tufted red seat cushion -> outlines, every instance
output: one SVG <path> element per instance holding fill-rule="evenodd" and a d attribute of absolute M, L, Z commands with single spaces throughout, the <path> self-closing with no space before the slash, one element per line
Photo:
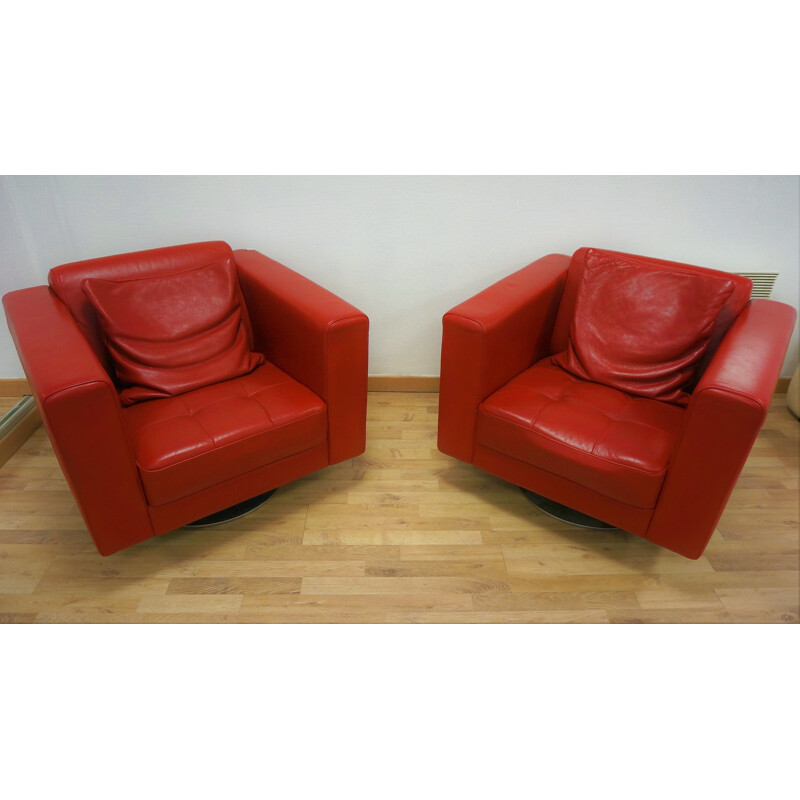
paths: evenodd
<path fill-rule="evenodd" d="M 576 378 L 546 358 L 519 375 L 486 399 L 479 407 L 475 438 L 480 444 L 633 506 L 644 508 L 654 508 L 686 411 L 679 406 L 628 395 L 615 389 Z"/>
<path fill-rule="evenodd" d="M 123 419 L 148 502 L 156 507 L 182 498 L 249 471 L 309 449 L 327 440 L 327 407 L 322 399 L 272 364 L 268 362 L 246 376 L 192 391 L 176 397 L 140 403 L 123 409 Z"/>

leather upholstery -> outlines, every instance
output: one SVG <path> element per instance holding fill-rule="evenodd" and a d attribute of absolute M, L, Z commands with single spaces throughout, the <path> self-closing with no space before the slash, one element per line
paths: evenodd
<path fill-rule="evenodd" d="M 576 376 L 639 396 L 686 405 L 689 395 L 684 391 L 709 345 L 717 318 L 735 289 L 737 280 L 751 286 L 749 279 L 680 265 L 653 264 L 644 259 L 587 248 L 582 254 L 582 266 L 567 349 L 555 355 L 554 362 Z"/>
<path fill-rule="evenodd" d="M 545 358 L 488 397 L 479 407 L 476 438 L 483 445 L 568 479 L 630 505 L 643 508 L 654 508 L 683 421 L 684 411 L 674 405 L 628 395 L 612 388 L 577 379 Z"/>
<path fill-rule="evenodd" d="M 289 269 L 252 251 L 232 251 L 224 242 L 209 242 L 127 254 L 66 265 L 50 271 L 50 285 L 10 292 L 3 299 L 9 327 L 57 457 L 99 553 L 107 555 L 284 484 L 336 461 L 362 453 L 365 440 L 368 318 L 351 305 Z M 249 314 L 260 336 L 256 351 L 271 360 L 249 375 L 190 391 L 177 397 L 149 400 L 124 409 L 100 333 L 97 316 L 80 286 L 87 277 L 109 280 L 174 273 L 221 259 L 235 265 Z M 252 329 L 244 314 L 248 345 L 252 346 Z M 237 261 L 240 253 L 246 265 L 243 270 Z"/>
<path fill-rule="evenodd" d="M 763 299 L 747 303 L 747 282 L 730 276 L 734 284 L 717 318 L 708 348 L 684 390 L 691 393 L 687 407 L 640 397 L 569 374 L 552 362 L 552 355 L 566 350 L 587 248 L 582 248 L 572 257 L 551 255 L 500 281 L 444 315 L 439 420 L 439 448 L 446 453 L 556 501 L 617 526 L 691 558 L 699 557 L 707 545 L 764 419 L 794 325 L 796 311 L 787 305 Z M 708 275 L 702 268 L 674 265 L 683 274 Z M 645 259 L 664 268 L 672 262 Z"/>
<path fill-rule="evenodd" d="M 148 506 L 151 522 L 156 535 L 174 530 L 190 521 L 195 520 L 268 491 L 267 487 L 280 487 L 329 465 L 327 442 L 324 442 L 312 448 L 238 475 L 232 479 L 215 484 L 200 492 L 173 501 L 161 506 Z"/>
<path fill-rule="evenodd" d="M 647 531 L 647 538 L 695 558 L 701 555 L 717 524 L 766 416 L 797 316 L 796 311 L 788 305 L 764 299 L 756 299 L 751 301 L 733 324 L 695 390 L 687 410 L 686 423 L 657 507 Z"/>
<path fill-rule="evenodd" d="M 123 411 L 123 423 L 131 445 L 148 502 L 152 505 L 162 505 L 224 481 L 236 475 L 325 443 L 327 434 L 326 407 L 323 400 L 268 362 L 251 374 L 158 402 L 140 403 Z"/>
<path fill-rule="evenodd" d="M 328 406 L 328 445 L 331 464 L 359 455 L 365 450 L 368 355 L 367 345 L 369 324 L 367 316 L 345 301 L 297 273 L 256 251 L 238 249 L 235 254 L 240 284 L 251 316 L 256 349 L 270 361 L 323 399 Z"/>
<path fill-rule="evenodd" d="M 692 271 L 698 270 L 707 273 L 718 275 L 734 282 L 734 290 L 728 297 L 717 318 L 709 347 L 698 368 L 698 373 L 702 374 L 733 321 L 749 301 L 753 283 L 747 278 L 729 273 L 661 259 L 606 250 L 601 250 L 607 255 L 633 259 L 638 263 L 664 267 L 674 267 Z M 580 283 L 586 263 L 586 255 L 595 248 L 584 247 L 577 250 L 569 260 L 569 267 L 564 288 L 563 297 L 552 332 L 551 353 L 560 353 L 567 348 L 570 328 L 573 320 L 578 287 Z"/>
<path fill-rule="evenodd" d="M 81 513 L 100 553 L 106 555 L 153 536 L 154 532 L 134 460 L 122 424 L 122 409 L 116 388 L 69 311 L 47 286 L 38 286 L 5 294 L 3 302 L 11 334 L 56 456 Z"/>
<path fill-rule="evenodd" d="M 647 530 L 652 514 L 652 509 L 644 509 L 628 505 L 569 479 L 494 450 L 477 442 L 474 449 L 473 465 L 518 486 L 531 487 L 539 494 L 632 533 L 643 536 Z"/>
<path fill-rule="evenodd" d="M 147 400 L 177 395 L 247 374 L 264 361 L 263 355 L 251 352 L 244 305 L 231 259 L 224 259 L 205 265 L 166 274 L 112 281 L 95 278 L 84 279 L 82 287 L 97 314 L 105 343 L 111 356 L 117 378 L 123 389 L 119 395 L 125 405 Z"/>
<path fill-rule="evenodd" d="M 87 278 L 115 280 L 174 272 L 224 259 L 234 259 L 230 245 L 217 241 L 174 246 L 109 256 L 64 264 L 51 269 L 48 275 L 48 282 L 53 291 L 69 310 L 92 348 L 110 375 L 114 374 L 113 366 L 102 336 L 97 315 L 82 287 L 83 281 Z"/>
<path fill-rule="evenodd" d="M 489 395 L 535 362 L 549 354 L 550 335 L 564 285 L 569 258 L 561 255 L 549 255 L 523 268 L 449 311 L 444 317 L 439 404 L 447 413 L 439 413 L 438 446 L 442 452 L 468 462 L 473 460 L 474 436 L 478 406 Z"/>

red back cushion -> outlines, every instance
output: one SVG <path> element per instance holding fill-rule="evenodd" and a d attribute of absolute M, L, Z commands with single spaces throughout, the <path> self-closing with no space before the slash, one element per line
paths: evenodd
<path fill-rule="evenodd" d="M 171 273 L 119 280 L 85 278 L 81 287 L 95 311 L 120 385 L 122 402 L 127 405 L 144 400 L 173 396 L 249 373 L 263 362 L 263 356 L 250 351 L 245 309 L 233 265 L 228 258 L 202 266 Z"/>
<path fill-rule="evenodd" d="M 85 278 L 99 278 L 109 280 L 120 280 L 174 272 L 207 264 L 220 259 L 229 259 L 233 265 L 233 252 L 225 241 L 208 241 L 120 254 L 65 264 L 52 268 L 48 275 L 51 288 L 59 298 L 68 308 L 109 374 L 114 377 L 114 366 L 105 345 L 96 312 L 80 286 Z M 246 321 L 249 336 L 251 336 L 248 317 Z"/>
<path fill-rule="evenodd" d="M 687 391 L 713 340 L 715 345 L 750 298 L 750 281 L 728 273 L 609 251 L 584 248 L 576 252 L 570 267 L 569 294 L 565 288 L 565 302 L 574 304 L 565 350 L 552 357 L 555 363 L 578 377 L 615 388 L 630 394 L 685 405 L 689 402 Z M 559 334 L 558 321 L 553 344 Z"/>

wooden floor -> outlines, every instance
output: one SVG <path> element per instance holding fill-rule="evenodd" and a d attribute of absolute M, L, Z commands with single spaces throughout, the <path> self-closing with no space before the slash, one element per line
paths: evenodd
<path fill-rule="evenodd" d="M 244 518 L 216 529 L 175 531 L 106 558 L 97 555 L 61 473 L 44 430 L 40 428 L 0 471 L 0 622 L 402 622 L 587 622 L 797 622 L 800 615 L 798 591 L 798 475 L 800 424 L 786 411 L 784 394 L 777 397 L 737 487 L 704 556 L 693 562 L 626 533 L 581 530 L 559 523 L 530 506 L 515 487 L 437 452 L 436 445 L 437 394 L 371 393 L 369 400 L 367 453 L 280 489 L 264 507 Z"/>
<path fill-rule="evenodd" d="M 21 400 L 21 397 L 0 397 L 0 419 L 8 412 L 12 409 L 19 400 Z"/>

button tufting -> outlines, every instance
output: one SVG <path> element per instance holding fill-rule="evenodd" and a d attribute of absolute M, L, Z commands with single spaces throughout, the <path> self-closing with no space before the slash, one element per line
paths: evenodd
<path fill-rule="evenodd" d="M 686 412 L 680 407 L 643 398 L 635 398 L 609 387 L 575 379 L 547 358 L 522 373 L 485 400 L 479 408 L 476 434 L 479 443 L 635 506 L 649 508 L 654 507 Z"/>
<path fill-rule="evenodd" d="M 175 397 L 140 403 L 123 409 L 123 417 L 148 500 L 155 505 L 161 505 L 241 473 L 243 465 L 253 469 L 306 450 L 326 441 L 327 432 L 326 405 L 318 396 L 270 363 L 266 363 L 247 376 L 200 389 Z"/>

